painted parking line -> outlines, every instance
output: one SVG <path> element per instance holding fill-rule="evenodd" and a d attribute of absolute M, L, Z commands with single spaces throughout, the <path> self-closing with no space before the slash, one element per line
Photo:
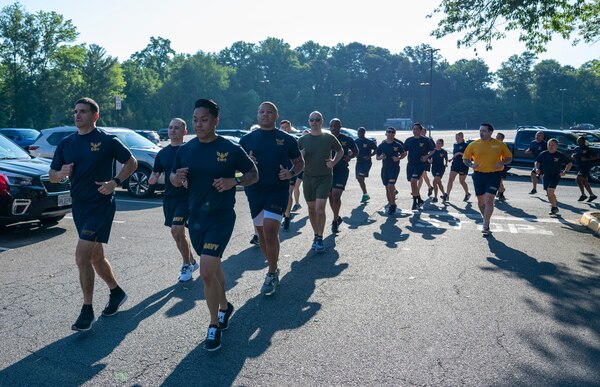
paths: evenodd
<path fill-rule="evenodd" d="M 135 203 L 138 204 L 154 204 L 161 205 L 161 207 L 163 203 L 161 200 L 160 202 L 147 200 L 146 201 L 138 200 L 119 199 L 116 199 L 117 202 Z"/>
<path fill-rule="evenodd" d="M 491 220 L 501 220 L 515 222 L 521 222 L 544 223 L 560 223 L 559 219 L 553 218 L 520 217 L 508 216 L 503 216 L 493 215 Z M 477 213 L 462 213 L 456 212 L 434 211 L 429 211 L 425 212 L 422 212 L 422 214 L 439 216 L 442 217 L 446 217 L 465 218 L 478 220 L 482 218 L 481 214 Z"/>

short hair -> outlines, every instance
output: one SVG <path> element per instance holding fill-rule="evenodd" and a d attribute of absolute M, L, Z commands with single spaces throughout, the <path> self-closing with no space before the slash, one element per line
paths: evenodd
<path fill-rule="evenodd" d="M 455 134 L 462 137 L 464 137 L 464 133 L 463 132 L 459 132 Z"/>
<path fill-rule="evenodd" d="M 333 118 L 332 120 L 331 118 L 329 125 L 330 125 L 336 122 L 339 123 L 340 127 L 342 125 L 341 122 L 342 121 L 338 118 Z"/>
<path fill-rule="evenodd" d="M 323 114 L 318 111 L 314 111 L 309 114 L 309 119 L 310 117 L 310 116 L 314 114 L 318 115 L 321 119 L 323 121 L 324 119 Z"/>
<path fill-rule="evenodd" d="M 492 124 L 486 123 L 481 123 L 480 126 L 484 126 L 487 127 L 490 132 L 493 132 L 494 130 L 494 128 Z"/>
<path fill-rule="evenodd" d="M 557 144 L 558 146 L 558 140 L 556 138 L 553 138 L 549 139 L 547 143 L 549 144 L 549 143 L 553 142 Z"/>
<path fill-rule="evenodd" d="M 259 109 L 261 105 L 268 105 L 272 107 L 278 115 L 278 109 L 276 105 L 273 102 L 269 101 L 264 101 L 259 105 Z"/>
<path fill-rule="evenodd" d="M 286 119 L 282 120 L 281 119 L 280 125 L 284 124 L 288 124 L 288 125 L 292 126 L 290 121 Z"/>
<path fill-rule="evenodd" d="M 83 97 L 76 101 L 75 105 L 80 104 L 85 104 L 89 106 L 93 113 L 99 113 L 99 106 L 96 101 L 95 101 L 91 98 L 87 97 Z"/>
<path fill-rule="evenodd" d="M 194 109 L 201 108 L 206 108 L 213 117 L 219 117 L 220 111 L 220 109 L 218 105 L 214 100 L 210 99 L 199 99 L 195 102 Z"/>
<path fill-rule="evenodd" d="M 367 130 L 363 127 L 359 127 L 357 130 L 358 132 L 362 131 L 366 131 Z"/>
<path fill-rule="evenodd" d="M 415 122 L 413 125 L 413 127 L 416 126 L 420 127 L 420 129 L 423 129 L 423 125 L 419 122 Z"/>
<path fill-rule="evenodd" d="M 393 131 L 394 133 L 396 132 L 396 128 L 392 126 L 390 126 L 386 128 L 386 131 Z"/>
<path fill-rule="evenodd" d="M 172 121 L 176 121 L 179 122 L 182 126 L 184 130 L 187 130 L 187 125 L 185 121 L 181 118 L 175 117 L 177 118 L 172 118 L 171 122 Z"/>
<path fill-rule="evenodd" d="M 503 140 L 505 137 L 505 135 L 501 132 L 499 132 L 495 135 L 498 136 L 500 136 Z"/>
<path fill-rule="evenodd" d="M 444 144 L 444 142 L 443 138 L 440 138 L 436 140 L 436 144 L 438 142 L 442 142 L 440 143 Z"/>

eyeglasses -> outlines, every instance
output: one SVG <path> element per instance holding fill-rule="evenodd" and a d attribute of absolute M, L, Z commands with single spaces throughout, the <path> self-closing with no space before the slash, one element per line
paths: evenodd
<path fill-rule="evenodd" d="M 319 118 L 310 118 L 309 121 L 312 122 L 319 122 L 322 120 Z"/>

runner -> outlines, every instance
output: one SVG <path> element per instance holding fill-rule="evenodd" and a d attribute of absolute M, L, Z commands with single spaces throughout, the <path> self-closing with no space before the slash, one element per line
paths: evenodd
<path fill-rule="evenodd" d="M 76 331 L 88 331 L 96 320 L 92 306 L 95 277 L 96 272 L 110 289 L 109 300 L 102 313 L 105 317 L 115 315 L 122 304 L 127 300 L 128 296 L 117 283 L 112 267 L 104 253 L 103 244 L 108 242 L 116 209 L 113 191 L 137 169 L 137 161 L 119 139 L 96 128 L 96 123 L 99 118 L 99 106 L 92 98 L 81 98 L 75 104 L 74 119 L 77 132 L 62 139 L 57 147 L 50 167 L 49 178 L 52 183 L 57 183 L 66 178 L 71 179 L 72 215 L 79 237 L 75 253 L 83 299 L 83 304 L 79 316 L 71 328 Z M 113 178 L 113 166 L 115 159 L 124 165 L 122 170 Z"/>
<path fill-rule="evenodd" d="M 547 144 L 548 149 L 540 153 L 536 160 L 535 167 L 538 175 L 543 174 L 543 186 L 547 193 L 547 196 L 551 204 L 550 215 L 557 215 L 559 212 L 555 191 L 560 181 L 572 167 L 572 163 L 569 157 L 558 151 L 558 141 L 555 139 L 550 139 Z M 562 165 L 566 165 L 564 169 L 561 172 Z"/>
<path fill-rule="evenodd" d="M 535 161 L 537 159 L 541 152 L 547 150 L 547 144 L 544 140 L 544 134 L 541 130 L 535 133 L 535 139 L 525 151 L 526 154 L 532 153 Z M 535 166 L 531 172 L 531 179 L 533 187 L 529 194 L 537 194 L 537 179 L 538 175 Z M 542 177 L 542 175 L 539 176 Z"/>
<path fill-rule="evenodd" d="M 193 115 L 193 123 L 196 137 L 180 147 L 177 153 L 170 176 L 171 183 L 176 187 L 185 186 L 189 191 L 190 215 L 188 221 L 191 244 L 200 257 L 200 272 L 204 285 L 204 292 L 210 316 L 210 321 L 204 346 L 205 350 L 212 351 L 221 348 L 221 332 L 227 329 L 234 307 L 227 299 L 225 293 L 225 278 L 220 261 L 233 231 L 236 216 L 234 212 L 236 185 L 249 186 L 257 181 L 258 173 L 255 165 L 242 148 L 215 134 L 219 119 L 219 106 L 212 100 L 198 99 L 195 104 Z M 240 179 L 235 176 L 236 170 L 244 173 Z"/>
<path fill-rule="evenodd" d="M 199 265 L 192 255 L 190 243 L 185 230 L 187 220 L 189 216 L 188 191 L 185 187 L 173 187 L 168 176 L 165 180 L 165 190 L 163 196 L 163 211 L 165 218 L 164 225 L 171 228 L 171 234 L 182 257 L 182 264 L 178 280 L 182 282 L 188 281 L 192 279 L 192 273 L 198 269 Z M 165 173 L 170 174 L 175 157 L 177 151 L 183 143 L 183 138 L 187 133 L 187 126 L 185 121 L 180 118 L 175 118 L 170 121 L 168 129 L 168 136 L 171 143 L 159 151 L 154 162 L 153 172 L 148 181 L 150 185 L 156 184 L 161 174 Z"/>
<path fill-rule="evenodd" d="M 409 137 L 404 143 L 404 148 L 408 153 L 407 178 L 411 185 L 411 192 L 413 200 L 412 210 L 418 210 L 424 202 L 421 198 L 418 186 L 418 182 L 429 164 L 428 159 L 433 153 L 435 148 L 430 139 L 421 135 L 423 128 L 421 124 L 417 122 L 412 127 L 413 133 L 413 137 Z"/>
<path fill-rule="evenodd" d="M 500 183 L 501 177 L 501 172 L 506 164 L 510 163 L 512 159 L 512 154 L 505 143 L 492 138 L 494 127 L 490 124 L 486 123 L 482 123 L 479 128 L 480 138 L 467 146 L 463 155 L 463 160 L 466 165 L 474 169 L 472 177 L 479 208 L 483 218 L 483 223 L 482 232 L 484 236 L 490 235 L 490 221 L 494 208 L 494 199 Z"/>
<path fill-rule="evenodd" d="M 466 142 L 464 140 L 464 135 L 462 132 L 458 132 L 455 136 L 456 143 L 453 146 L 453 157 L 451 160 L 451 164 L 449 177 L 447 185 L 446 194 L 443 200 L 448 201 L 453 185 L 453 183 L 457 175 L 459 176 L 459 182 L 465 193 L 463 201 L 467 201 L 471 198 L 466 180 L 469 171 L 469 167 L 463 163 L 463 153 L 467 146 Z"/>
<path fill-rule="evenodd" d="M 329 202 L 333 213 L 332 232 L 335 234 L 339 232 L 339 227 L 343 221 L 339 214 L 341 207 L 341 198 L 349 176 L 349 161 L 358 155 L 358 148 L 353 139 L 339 132 L 342 126 L 340 118 L 335 118 L 330 121 L 330 131 L 338 140 L 342 147 L 344 156 L 333 168 L 332 188 L 329 197 Z"/>
<path fill-rule="evenodd" d="M 303 190 L 308 207 L 309 219 L 314 232 L 314 237 L 311 249 L 317 251 L 324 251 L 323 234 L 326 221 L 325 207 L 332 184 L 332 171 L 334 167 L 343 157 L 343 149 L 336 137 L 322 131 L 323 116 L 319 111 L 313 111 L 309 116 L 310 132 L 305 134 L 299 139 L 298 143 L 304 157 L 305 163 Z M 336 152 L 333 160 L 331 156 L 332 150 Z"/>
<path fill-rule="evenodd" d="M 377 144 L 373 141 L 365 137 L 366 131 L 364 127 L 359 127 L 357 132 L 359 137 L 355 141 L 358 151 L 355 169 L 355 174 L 363 194 L 362 193 L 361 203 L 365 205 L 370 198 L 367 191 L 365 180 L 369 175 L 370 170 L 372 166 L 372 157 L 376 154 Z"/>
<path fill-rule="evenodd" d="M 376 154 L 376 160 L 382 160 L 381 178 L 383 184 L 386 188 L 386 197 L 388 201 L 388 208 L 387 215 L 394 215 L 397 209 L 396 198 L 397 191 L 395 186 L 400 170 L 400 160 L 408 155 L 400 142 L 395 139 L 396 130 L 393 126 L 386 129 L 386 139 L 377 147 Z"/>
<path fill-rule="evenodd" d="M 432 200 L 434 203 L 438 201 L 438 190 L 442 193 L 441 197 L 443 201 L 446 196 L 443 185 L 441 180 L 445 172 L 446 168 L 448 164 L 448 156 L 447 151 L 443 149 L 444 143 L 444 139 L 438 139 L 436 142 L 436 147 L 434 152 L 431 157 L 431 166 L 432 174 L 434 177 L 433 183 L 434 191 L 434 197 Z"/>
<path fill-rule="evenodd" d="M 279 231 L 280 225 L 290 197 L 289 188 L 289 180 L 300 173 L 305 166 L 295 138 L 281 130 L 276 129 L 275 124 L 279 116 L 277 107 L 274 103 L 266 101 L 260 104 L 257 115 L 258 129 L 242 137 L 239 144 L 248 154 L 257 166 L 260 178 L 257 183 L 245 188 L 245 192 L 247 197 L 253 222 L 258 232 L 261 250 L 268 263 L 268 270 L 260 292 L 265 295 L 271 295 L 276 292 L 279 281 L 278 259 L 280 250 Z M 293 168 L 289 169 L 290 161 Z"/>
<path fill-rule="evenodd" d="M 282 225 L 283 230 L 289 230 L 291 219 L 291 211 L 297 211 L 302 207 L 299 203 L 299 188 L 302 182 L 302 171 L 301 173 L 289 180 L 289 194 L 288 205 L 284 214 Z M 290 120 L 281 120 L 279 129 L 289 134 L 293 133 L 292 132 L 292 126 Z M 285 167 L 292 167 L 291 162 Z"/>
<path fill-rule="evenodd" d="M 585 136 L 579 136 L 577 140 L 577 146 L 574 150 L 572 157 L 576 162 L 578 167 L 577 184 L 581 192 L 581 196 L 578 199 L 578 201 L 583 201 L 588 198 L 587 202 L 593 202 L 597 197 L 592 191 L 589 181 L 589 177 L 591 166 L 591 161 L 596 160 L 597 156 L 595 157 L 589 147 L 585 143 Z M 589 199 L 585 193 L 584 188 L 589 194 Z"/>
<path fill-rule="evenodd" d="M 425 169 L 422 175 L 419 180 L 418 187 L 419 193 L 422 186 L 424 180 L 428 188 L 428 197 L 431 197 L 434 189 L 434 185 L 432 185 L 428 176 L 428 172 L 430 172 L 432 167 L 431 163 L 431 159 L 428 159 L 428 163 L 425 165 Z M 432 146 L 435 150 L 436 145 L 434 140 L 431 137 L 427 136 L 427 128 L 422 127 L 421 136 L 430 140 Z"/>
<path fill-rule="evenodd" d="M 511 169 L 511 167 L 507 165 L 503 165 L 505 166 L 501 172 L 501 179 L 496 198 L 498 201 L 502 202 L 506 201 L 506 198 L 504 194 L 505 192 L 505 187 L 503 183 L 507 176 L 507 172 Z M 506 136 L 502 133 L 500 132 L 496 134 L 496 139 L 503 142 Z"/>

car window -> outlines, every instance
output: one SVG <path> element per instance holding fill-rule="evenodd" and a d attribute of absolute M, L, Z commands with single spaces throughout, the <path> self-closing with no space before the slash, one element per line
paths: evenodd
<path fill-rule="evenodd" d="M 129 148 L 135 147 L 136 148 L 154 148 L 157 146 L 147 139 L 137 133 L 119 132 L 117 133 L 112 133 L 120 139 L 123 144 Z"/>
<path fill-rule="evenodd" d="M 23 158 L 30 159 L 29 154 L 20 147 L 3 136 L 0 136 L 0 159 L 19 159 Z"/>
<path fill-rule="evenodd" d="M 522 146 L 526 146 L 528 147 L 534 139 L 535 137 L 535 131 L 521 131 L 519 136 L 520 140 L 519 144 L 518 145 Z"/>
<path fill-rule="evenodd" d="M 23 136 L 26 139 L 30 140 L 34 140 L 38 138 L 41 134 L 39 131 L 32 129 L 23 129 L 25 130 L 20 130 L 20 132 Z"/>
<path fill-rule="evenodd" d="M 70 135 L 74 131 L 69 131 L 67 132 L 55 132 L 50 135 L 47 140 L 47 142 L 51 145 L 56 146 L 59 144 L 63 137 Z"/>

